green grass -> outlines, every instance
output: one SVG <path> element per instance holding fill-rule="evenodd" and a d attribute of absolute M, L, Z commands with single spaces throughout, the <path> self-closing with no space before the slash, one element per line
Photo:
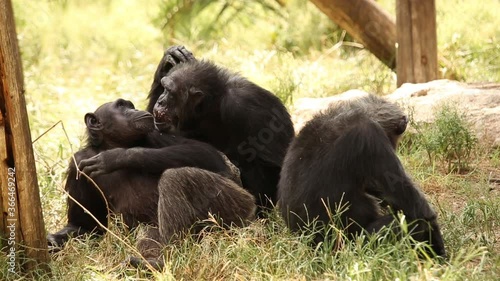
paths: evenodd
<path fill-rule="evenodd" d="M 161 1 L 119 0 L 95 1 L 71 0 L 47 1 L 14 0 L 18 35 L 23 58 L 27 105 L 33 139 L 45 133 L 34 145 L 45 223 L 49 233 L 59 229 L 65 222 L 64 174 L 69 158 L 82 144 L 84 128 L 83 116 L 105 102 L 121 97 L 132 100 L 138 108 L 144 108 L 152 76 L 164 47 L 172 43 L 184 44 L 199 57 L 212 60 L 240 73 L 261 85 L 274 91 L 293 108 L 292 102 L 302 97 L 325 97 L 355 88 L 377 93 L 388 93 L 395 89 L 395 75 L 365 50 L 345 45 L 340 47 L 336 45 L 343 33 L 307 1 L 289 0 L 281 15 L 257 9 L 256 15 L 244 10 L 237 19 L 209 37 L 200 33 L 210 12 L 192 19 L 193 23 L 182 27 L 193 30 L 175 30 L 175 39 L 168 36 L 171 32 L 160 29 Z M 188 240 L 166 247 L 166 267 L 163 273 L 149 273 L 124 266 L 120 263 L 134 251 L 111 235 L 95 240 L 87 239 L 71 241 L 63 251 L 53 256 L 51 262 L 52 278 L 41 274 L 34 279 L 45 280 L 145 280 L 152 277 L 162 280 L 180 279 L 189 280 L 301 280 L 316 279 L 349 280 L 493 280 L 500 276 L 499 232 L 500 212 L 499 185 L 488 180 L 500 177 L 500 151 L 480 147 L 470 161 L 472 168 L 467 175 L 447 174 L 445 164 L 430 164 L 424 150 L 401 150 L 401 157 L 407 169 L 437 209 L 450 259 L 443 263 L 418 257 L 418 248 L 410 247 L 409 236 L 395 243 L 379 241 L 385 234 L 369 239 L 345 242 L 339 251 L 322 248 L 313 249 L 307 246 L 308 237 L 289 233 L 276 215 L 266 223 L 259 221 L 246 228 L 210 233 L 200 242 Z M 460 80 L 472 82 L 500 82 L 499 57 L 500 18 L 495 14 L 500 8 L 497 0 L 476 1 L 443 0 L 438 2 L 438 35 L 440 55 L 449 61 L 447 73 L 457 73 Z M 112 231 L 133 246 L 138 236 L 136 231 L 128 232 L 119 224 L 112 224 Z M 4 280 L 7 270 L 3 254 L 0 258 L 0 280 Z M 394 15 L 394 1 L 384 0 L 379 2 Z M 216 10 L 220 5 L 207 8 Z"/>

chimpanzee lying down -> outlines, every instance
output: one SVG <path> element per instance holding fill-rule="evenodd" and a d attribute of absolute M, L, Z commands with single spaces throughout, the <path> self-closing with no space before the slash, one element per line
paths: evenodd
<path fill-rule="evenodd" d="M 77 236 L 87 233 L 102 234 L 104 231 L 95 220 L 78 205 L 75 200 L 85 207 L 102 225 L 107 226 L 108 211 L 122 215 L 125 224 L 133 228 L 142 222 L 158 226 L 157 232 L 150 232 L 150 238 L 163 244 L 182 236 L 187 230 L 198 231 L 193 227 L 198 221 L 209 218 L 209 212 L 220 219 L 224 225 L 241 225 L 253 218 L 256 207 L 253 196 L 241 187 L 238 170 L 232 165 L 224 155 L 208 144 L 170 134 L 161 134 L 154 130 L 153 116 L 150 112 L 136 110 L 130 101 L 119 99 L 114 102 L 104 104 L 93 113 L 86 114 L 85 118 L 88 140 L 84 148 L 76 153 L 69 166 L 65 189 L 73 199 L 68 198 L 68 223 L 63 229 L 47 236 L 51 247 L 60 247 L 71 237 Z M 95 180 L 96 186 L 84 176 L 80 174 L 78 169 Z M 143 247 L 141 251 L 148 254 L 148 249 Z"/>
<path fill-rule="evenodd" d="M 423 195 L 406 173 L 395 152 L 399 137 L 406 130 L 407 119 L 398 106 L 373 95 L 369 95 L 358 99 L 340 102 L 331 106 L 323 112 L 318 114 L 304 126 L 288 149 L 281 174 L 278 190 L 279 207 L 287 225 L 293 230 L 307 230 L 315 219 L 318 226 L 328 226 L 332 222 L 331 217 L 339 207 L 343 206 L 347 208 L 340 216 L 340 226 L 345 228 L 349 236 L 363 231 L 376 232 L 385 226 L 389 226 L 394 220 L 394 214 L 385 215 L 380 211 L 387 206 L 394 212 L 403 212 L 412 230 L 411 234 L 416 241 L 429 242 L 434 254 L 445 257 L 444 245 L 436 215 Z M 315 243 L 323 241 L 323 235 L 316 235 Z"/>

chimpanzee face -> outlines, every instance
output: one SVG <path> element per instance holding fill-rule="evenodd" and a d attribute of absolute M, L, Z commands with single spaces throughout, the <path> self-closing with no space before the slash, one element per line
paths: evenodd
<path fill-rule="evenodd" d="M 154 129 L 154 125 L 153 116 L 149 112 L 136 110 L 132 102 L 122 99 L 116 101 L 104 104 L 97 109 L 94 113 L 86 113 L 85 120 L 91 143 L 95 146 L 99 146 L 102 142 L 115 147 L 125 147 L 134 142 L 142 138 Z"/>
<path fill-rule="evenodd" d="M 186 74 L 180 69 L 176 71 L 175 70 L 168 76 L 161 79 L 162 86 L 164 87 L 164 92 L 158 99 L 154 107 L 153 111 L 156 127 L 161 131 L 171 131 L 179 128 L 189 119 L 193 119 L 201 114 L 199 106 L 203 100 L 204 94 L 195 84 L 193 77 L 186 77 Z"/>

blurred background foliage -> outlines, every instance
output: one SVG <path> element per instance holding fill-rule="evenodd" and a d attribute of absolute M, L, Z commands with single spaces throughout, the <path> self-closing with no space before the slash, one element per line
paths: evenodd
<path fill-rule="evenodd" d="M 395 74 L 386 67 L 306 0 L 39 0 L 14 0 L 17 28 L 24 66 L 26 86 L 34 131 L 40 133 L 59 120 L 71 120 L 104 102 L 117 97 L 127 98 L 143 107 L 155 68 L 165 48 L 173 44 L 185 44 L 197 57 L 208 59 L 239 72 L 253 81 L 275 92 L 290 106 L 293 99 L 304 97 L 324 97 L 356 88 L 375 93 L 388 93 L 395 89 Z M 455 0 L 442 0 L 437 2 L 439 52 L 446 64 L 441 70 L 444 76 L 469 82 L 500 81 L 500 18 L 498 14 L 500 2 L 496 0 L 473 1 Z M 391 14 L 395 14 L 395 0 L 379 0 L 380 4 Z M 77 127 L 81 132 L 82 125 L 79 117 L 69 128 Z M 61 109 L 60 104 L 69 105 Z"/>

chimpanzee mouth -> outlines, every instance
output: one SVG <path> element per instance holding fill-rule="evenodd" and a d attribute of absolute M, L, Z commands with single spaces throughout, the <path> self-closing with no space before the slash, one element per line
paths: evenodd
<path fill-rule="evenodd" d="M 171 123 L 163 122 L 157 122 L 155 118 L 155 120 L 154 125 L 156 129 L 160 132 L 168 132 L 172 130 L 174 128 Z"/>
<path fill-rule="evenodd" d="M 153 112 L 154 118 L 154 122 L 155 126 L 158 130 L 162 132 L 166 132 L 170 131 L 176 127 L 178 120 L 177 116 L 172 116 L 165 111 L 159 110 L 154 110 Z"/>
<path fill-rule="evenodd" d="M 142 115 L 135 119 L 133 125 L 136 129 L 148 132 L 154 130 L 155 126 L 154 125 L 154 119 L 152 114 L 148 113 L 143 115 Z"/>

